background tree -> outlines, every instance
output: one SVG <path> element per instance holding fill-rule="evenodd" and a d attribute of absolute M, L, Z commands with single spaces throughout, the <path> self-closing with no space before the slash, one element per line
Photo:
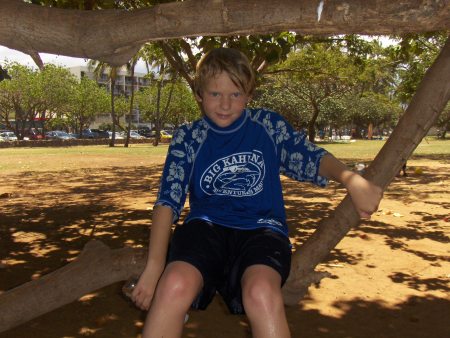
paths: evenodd
<path fill-rule="evenodd" d="M 9 81 L 4 81 L 0 83 L 0 115 L 7 128 L 14 130 L 17 136 L 21 139 L 26 135 L 26 131 L 36 126 L 36 120 L 49 120 L 61 116 L 67 109 L 67 102 L 66 97 L 71 90 L 76 81 L 72 74 L 66 69 L 52 65 L 48 65 L 42 70 L 38 70 L 15 63 L 8 64 L 6 68 L 13 78 Z"/>
<path fill-rule="evenodd" d="M 190 122 L 199 117 L 200 113 L 199 109 L 190 89 L 184 81 L 179 79 L 173 79 L 173 80 L 153 82 L 151 86 L 137 93 L 136 98 L 141 113 L 144 118 L 152 122 L 156 130 L 161 130 L 167 123 L 175 127 L 185 122 Z"/>
<path fill-rule="evenodd" d="M 109 97 L 105 89 L 98 86 L 96 82 L 85 77 L 82 77 L 79 83 L 73 86 L 72 94 L 68 96 L 69 104 L 69 108 L 65 115 L 67 126 L 81 136 L 82 130 L 88 128 L 98 114 L 109 110 Z"/>
<path fill-rule="evenodd" d="M 401 37 L 396 37 L 399 43 L 389 47 L 389 55 L 397 68 L 396 73 L 398 77 L 396 83 L 395 95 L 405 108 L 407 107 L 419 84 L 425 73 L 434 61 L 445 43 L 447 36 L 446 32 L 432 32 L 423 34 L 407 34 Z M 435 127 L 439 129 L 439 137 L 445 137 L 447 131 L 449 127 L 448 116 L 447 110 L 444 110 L 436 122 Z"/>
<path fill-rule="evenodd" d="M 304 129 L 308 125 L 309 115 L 307 114 L 308 108 L 307 104 L 297 96 L 285 89 L 282 83 L 278 81 L 273 77 L 266 77 L 261 82 L 257 89 L 254 97 L 250 104 L 250 106 L 257 108 L 262 107 L 266 107 L 279 113 L 285 117 L 296 130 Z"/>
<path fill-rule="evenodd" d="M 148 110 L 149 107 L 145 100 L 141 101 L 145 104 L 142 107 L 144 116 L 151 120 L 154 127 L 155 135 L 153 142 L 154 146 L 157 146 L 161 137 L 160 132 L 164 125 L 164 119 L 166 118 L 168 107 L 171 101 L 174 88 L 173 84 L 177 81 L 177 72 L 167 60 L 161 47 L 161 43 L 158 42 L 145 45 L 142 51 L 143 58 L 146 64 L 148 75 L 151 81 L 151 85 L 155 90 L 146 91 L 147 94 L 150 95 L 147 102 L 154 102 L 154 105 Z M 172 83 L 164 104 L 162 100 L 163 89 L 167 83 Z"/>
<path fill-rule="evenodd" d="M 440 115 L 437 121 L 436 126 L 438 129 L 438 137 L 445 140 L 447 132 L 450 130 L 450 104 L 447 104 L 446 108 L 444 110 Z"/>
<path fill-rule="evenodd" d="M 400 116 L 403 111 L 400 106 L 399 102 L 390 99 L 384 95 L 372 92 L 366 92 L 361 96 L 346 96 L 346 104 L 347 118 L 351 125 L 355 130 L 355 138 L 362 138 L 366 136 L 369 126 L 376 129 L 379 134 L 385 129 L 391 130 L 397 123 Z"/>
<path fill-rule="evenodd" d="M 109 81 L 110 104 L 111 126 L 112 135 L 110 139 L 109 146 L 114 148 L 115 142 L 115 137 L 116 125 L 118 124 L 115 107 L 115 98 L 117 73 L 120 67 L 110 66 L 107 63 L 94 60 L 90 60 L 87 66 L 91 69 L 93 69 L 96 79 L 100 79 L 106 74 L 107 74 Z"/>
<path fill-rule="evenodd" d="M 301 101 L 304 108 L 303 114 L 308 116 L 307 130 L 309 139 L 313 142 L 316 134 L 316 124 L 320 113 L 323 109 L 324 102 L 331 97 L 339 97 L 344 95 L 350 91 L 355 82 L 357 70 L 352 59 L 338 49 L 324 44 L 315 44 L 301 47 L 289 55 L 286 61 L 280 65 L 275 67 L 270 74 L 279 84 L 279 89 L 289 92 L 292 97 L 296 97 L 296 101 Z"/>
<path fill-rule="evenodd" d="M 269 66 L 285 59 L 295 42 L 295 34 L 287 32 L 273 34 L 268 35 L 232 36 L 225 36 L 219 37 L 209 36 L 198 38 L 189 38 L 159 41 L 158 45 L 161 49 L 165 57 L 170 64 L 187 83 L 193 90 L 193 77 L 195 73 L 195 68 L 198 61 L 202 55 L 215 48 L 222 47 L 229 47 L 238 49 L 247 55 L 256 74 L 262 74 Z"/>
<path fill-rule="evenodd" d="M 2 68 L 0 65 L 0 82 L 4 80 L 8 80 L 8 79 L 10 80 L 11 78 L 7 72 L 7 70 Z"/>
<path fill-rule="evenodd" d="M 174 129 L 178 128 L 181 124 L 193 121 L 200 118 L 201 114 L 200 110 L 191 90 L 183 79 L 178 79 L 173 85 L 173 93 L 170 102 L 167 107 L 167 115 L 166 123 L 171 125 Z"/>
<path fill-rule="evenodd" d="M 425 34 L 407 34 L 401 37 L 397 37 L 397 43 L 387 48 L 390 57 L 397 70 L 397 87 L 395 93 L 401 102 L 405 105 L 409 103 L 426 71 L 434 61 L 444 45 L 447 36 L 444 32 L 440 33 L 433 32 Z"/>
<path fill-rule="evenodd" d="M 135 73 L 135 68 L 138 61 L 141 57 L 141 53 L 140 52 L 133 56 L 133 57 L 126 65 L 127 72 L 130 72 L 131 88 L 129 99 L 129 106 L 128 121 L 126 139 L 124 145 L 124 147 L 128 147 L 129 143 L 131 127 L 132 118 L 134 110 L 134 103 L 135 87 L 136 85 L 135 80 L 136 80 L 134 75 Z"/>

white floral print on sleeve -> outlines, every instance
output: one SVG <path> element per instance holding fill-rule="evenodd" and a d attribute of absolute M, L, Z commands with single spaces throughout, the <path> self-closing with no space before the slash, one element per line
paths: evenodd
<path fill-rule="evenodd" d="M 290 138 L 290 134 L 289 136 L 288 131 L 286 123 L 284 121 L 280 120 L 281 121 L 277 121 L 275 130 L 274 131 L 275 136 L 276 140 L 276 144 L 280 144 L 280 143 L 289 139 Z"/>
<path fill-rule="evenodd" d="M 180 183 L 174 183 L 171 185 L 170 196 L 175 202 L 180 203 L 182 194 L 183 191 Z"/>
<path fill-rule="evenodd" d="M 170 165 L 169 170 L 169 174 L 167 177 L 167 181 L 175 181 L 173 180 L 183 181 L 184 179 L 184 171 L 183 164 L 184 166 L 184 161 L 179 161 L 181 162 L 172 162 Z"/>
<path fill-rule="evenodd" d="M 178 220 L 184 205 L 189 189 L 191 172 L 197 151 L 206 138 L 208 125 L 200 120 L 188 125 L 184 125 L 177 130 L 172 139 L 168 152 L 164 168 L 157 200 L 155 205 L 165 205 L 171 207 L 174 213 L 174 223 Z"/>
<path fill-rule="evenodd" d="M 296 153 L 292 153 L 290 156 L 288 167 L 288 168 L 294 172 L 299 176 L 303 175 L 302 174 L 303 159 L 303 155 L 301 153 L 297 152 Z"/>
<path fill-rule="evenodd" d="M 306 134 L 302 132 L 295 131 L 289 123 L 282 118 L 279 114 L 271 112 L 266 114 L 263 119 L 263 123 L 271 135 L 280 157 L 280 172 L 299 181 L 308 181 L 320 186 L 324 186 L 328 183 L 326 179 L 318 175 L 321 158 L 327 153 L 325 150 L 308 141 Z"/>

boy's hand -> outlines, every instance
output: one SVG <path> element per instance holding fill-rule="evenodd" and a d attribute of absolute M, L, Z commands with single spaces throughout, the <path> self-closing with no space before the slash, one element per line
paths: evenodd
<path fill-rule="evenodd" d="M 138 282 L 131 295 L 132 300 L 136 306 L 143 310 L 149 310 L 151 302 L 153 298 L 156 287 L 157 282 L 154 277 L 151 273 L 147 273 L 144 271 L 140 277 Z"/>
<path fill-rule="evenodd" d="M 379 187 L 361 176 L 359 174 L 353 173 L 346 183 L 346 187 L 348 192 L 357 211 L 361 218 L 370 219 L 371 215 L 377 210 L 380 202 L 383 195 L 383 190 Z"/>

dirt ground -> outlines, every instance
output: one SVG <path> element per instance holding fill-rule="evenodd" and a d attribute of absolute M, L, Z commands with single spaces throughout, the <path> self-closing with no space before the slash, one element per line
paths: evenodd
<path fill-rule="evenodd" d="M 364 221 L 343 240 L 318 269 L 333 274 L 311 289 L 307 297 L 296 306 L 286 309 L 293 337 L 306 338 L 335 337 L 343 338 L 374 337 L 417 337 L 450 338 L 450 158 L 421 158 L 408 161 L 408 176 L 396 178 L 386 193 L 379 210 L 370 221 Z M 134 164 L 112 157 L 71 162 L 63 158 L 56 160 L 54 169 L 29 171 L 31 166 L 24 165 L 24 170 L 4 173 L 0 187 L 0 293 L 51 272 L 73 260 L 90 239 L 99 239 L 112 248 L 127 246 L 140 247 L 147 245 L 147 228 L 150 224 L 151 206 L 156 194 L 163 158 L 143 159 Z M 87 294 L 77 301 L 6 332 L 0 334 L 0 338 L 113 337 L 139 337 L 144 315 L 121 295 L 121 282 Z M 318 222 L 329 214 L 344 196 L 343 189 L 333 184 L 324 190 L 284 179 L 286 206 L 294 248 L 299 246 L 316 227 Z M 216 298 L 207 311 L 191 312 L 183 338 L 242 338 L 251 336 L 245 316 L 231 316 L 220 299 Z M 15 158 L 10 160 L 28 162 L 27 158 Z"/>

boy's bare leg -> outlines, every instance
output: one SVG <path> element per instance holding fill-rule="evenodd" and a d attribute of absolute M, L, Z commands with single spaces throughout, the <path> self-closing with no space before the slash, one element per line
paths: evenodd
<path fill-rule="evenodd" d="M 195 298 L 201 289 L 203 282 L 201 274 L 196 268 L 185 262 L 177 261 L 169 264 L 162 275 L 157 287 L 156 292 L 151 304 L 144 327 L 142 338 L 176 338 L 181 337 L 185 316 Z"/>
<path fill-rule="evenodd" d="M 253 265 L 246 269 L 241 280 L 243 304 L 251 326 L 253 338 L 289 338 L 290 334 L 285 312 L 283 300 L 280 287 L 281 283 L 281 277 L 279 273 L 270 267 L 263 265 Z"/>

